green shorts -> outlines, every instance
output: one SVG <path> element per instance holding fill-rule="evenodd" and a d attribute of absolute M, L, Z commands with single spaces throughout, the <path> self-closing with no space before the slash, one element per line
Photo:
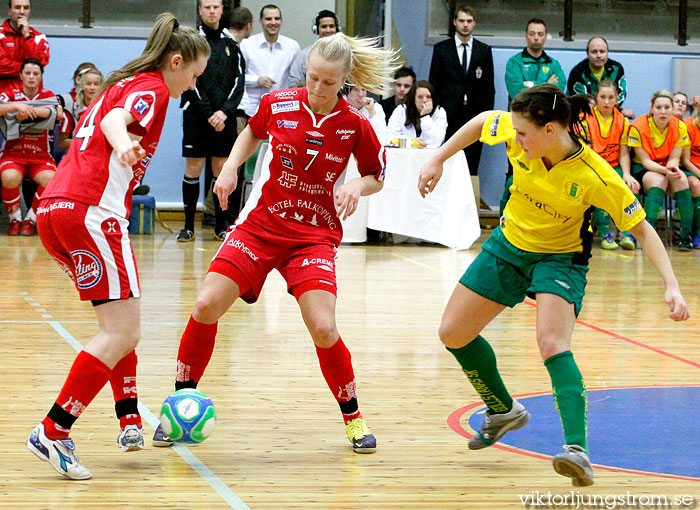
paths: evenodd
<path fill-rule="evenodd" d="M 642 184 L 642 180 L 647 171 L 641 164 L 633 162 L 632 164 L 631 171 L 632 176 L 639 181 L 640 184 Z M 695 176 L 695 174 L 689 171 L 683 170 L 683 173 L 688 177 Z"/>
<path fill-rule="evenodd" d="M 486 298 L 509 307 L 513 307 L 524 300 L 526 296 L 534 298 L 537 293 L 546 293 L 560 296 L 568 302 L 574 304 L 576 317 L 580 312 L 585 291 L 588 264 L 575 263 L 578 253 L 564 253 L 558 254 L 529 252 L 518 249 L 507 240 L 498 226 L 482 247 L 482 251 L 459 280 L 463 285 Z"/>
<path fill-rule="evenodd" d="M 642 180 L 647 171 L 642 164 L 633 161 L 631 164 L 630 174 L 642 185 Z"/>

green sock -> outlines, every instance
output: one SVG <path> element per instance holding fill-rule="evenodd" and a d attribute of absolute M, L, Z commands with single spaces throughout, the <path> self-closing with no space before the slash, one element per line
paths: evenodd
<path fill-rule="evenodd" d="M 691 193 L 689 189 L 683 189 L 685 190 L 676 191 L 674 196 L 681 221 L 680 224 L 681 230 L 680 234 L 682 238 L 689 236 L 691 233 L 693 218 L 693 203 Z"/>
<path fill-rule="evenodd" d="M 596 227 L 602 238 L 610 233 L 609 222 L 609 215 L 603 210 L 595 207 L 593 214 L 594 219 Z"/>
<path fill-rule="evenodd" d="M 700 196 L 696 197 L 692 197 L 693 206 L 694 212 L 693 211 L 692 231 L 693 235 L 700 234 Z"/>
<path fill-rule="evenodd" d="M 584 381 L 574 359 L 571 351 L 566 351 L 546 359 L 544 363 L 549 373 L 552 382 L 554 401 L 562 422 L 565 441 L 567 445 L 580 445 L 587 453 L 587 395 Z"/>
<path fill-rule="evenodd" d="M 656 230 L 656 226 L 658 219 L 658 214 L 663 204 L 665 197 L 665 191 L 662 189 L 657 187 L 653 187 L 648 190 L 646 198 L 644 202 L 644 209 L 647 215 L 646 219 Z"/>
<path fill-rule="evenodd" d="M 512 408 L 512 398 L 506 389 L 498 371 L 495 353 L 488 342 L 480 336 L 462 348 L 454 349 L 447 347 L 448 351 L 452 353 L 462 367 L 463 371 L 490 410 L 497 414 L 509 412 Z"/>

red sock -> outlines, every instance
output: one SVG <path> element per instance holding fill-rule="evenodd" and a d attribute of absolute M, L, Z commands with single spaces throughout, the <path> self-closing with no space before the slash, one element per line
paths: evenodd
<path fill-rule="evenodd" d="M 74 362 L 53 408 L 42 422 L 45 427 L 47 437 L 54 440 L 66 438 L 73 423 L 107 382 L 110 376 L 111 370 L 101 360 L 83 350 L 79 353 Z"/>
<path fill-rule="evenodd" d="M 136 371 L 138 358 L 134 350 L 122 358 L 113 369 L 109 380 L 115 400 L 115 409 L 122 429 L 129 424 L 135 424 L 140 427 L 142 426 L 142 421 L 137 409 L 138 397 L 136 383 Z"/>
<path fill-rule="evenodd" d="M 211 358 L 213 352 L 217 330 L 218 322 L 211 324 L 203 324 L 198 322 L 191 316 L 180 342 L 177 360 L 177 368 L 176 381 L 181 382 L 190 381 L 199 382 Z"/>
<path fill-rule="evenodd" d="M 356 389 L 356 384 L 351 359 L 351 354 L 340 337 L 338 340 L 331 348 L 322 348 L 316 347 L 316 351 L 318 356 L 322 373 L 335 398 L 339 402 L 344 419 L 346 423 L 351 420 L 362 417 L 357 406 Z"/>
<path fill-rule="evenodd" d="M 7 211 L 8 215 L 12 215 L 12 214 L 20 209 L 20 187 L 10 188 L 3 186 L 0 192 L 0 195 Z"/>
<path fill-rule="evenodd" d="M 39 184 L 36 192 L 32 200 L 32 203 L 30 207 L 31 208 L 36 210 L 36 207 L 38 207 L 39 201 L 45 189 L 45 187 L 40 185 Z"/>

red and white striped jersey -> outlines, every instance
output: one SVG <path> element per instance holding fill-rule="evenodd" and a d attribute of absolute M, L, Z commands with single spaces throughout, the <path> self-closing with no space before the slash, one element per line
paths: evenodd
<path fill-rule="evenodd" d="M 4 153 L 8 157 L 12 154 L 29 156 L 50 155 L 49 138 L 48 130 L 39 134 L 21 133 L 18 139 L 11 140 L 7 140 L 5 144 Z M 29 101 L 54 98 L 55 94 L 48 90 L 41 88 L 35 96 L 30 98 L 26 96 L 22 88 L 12 88 L 0 93 L 0 101 L 5 102 L 12 102 Z"/>
<path fill-rule="evenodd" d="M 383 180 L 386 162 L 384 150 L 368 120 L 344 99 L 340 98 L 333 110 L 327 115 L 314 114 L 309 106 L 306 87 L 272 92 L 262 98 L 257 112 L 248 123 L 255 137 L 262 139 L 270 138 L 270 150 L 266 153 L 260 177 L 236 223 L 246 222 L 281 235 L 312 243 L 327 242 L 338 246 L 342 238 L 342 227 L 336 211 L 335 191 L 344 183 L 346 167 L 351 156 L 356 157 L 359 173 L 363 176 L 374 175 L 377 180 Z"/>
<path fill-rule="evenodd" d="M 160 71 L 144 72 L 124 79 L 107 89 L 89 108 L 81 117 L 74 133 L 74 140 L 67 154 L 61 161 L 56 173 L 44 192 L 42 198 L 60 197 L 67 198 L 83 203 L 103 207 L 122 217 L 128 218 L 131 208 L 133 189 L 142 178 L 157 147 L 164 122 L 169 99 L 169 92 Z M 147 155 L 133 167 L 125 168 L 119 163 L 113 149 L 99 126 L 105 115 L 115 108 L 123 108 L 137 120 L 126 127 L 133 139 L 139 140 Z"/>

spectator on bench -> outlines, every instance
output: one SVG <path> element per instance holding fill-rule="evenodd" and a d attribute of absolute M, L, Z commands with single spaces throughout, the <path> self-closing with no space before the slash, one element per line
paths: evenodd
<path fill-rule="evenodd" d="M 61 95 L 65 114 L 63 121 L 60 126 L 58 144 L 60 148 L 67 151 L 72 143 L 73 137 L 73 132 L 81 115 L 98 96 L 99 90 L 104 80 L 103 74 L 94 66 L 87 66 L 80 70 L 77 77 L 74 77 L 75 89 L 68 94 Z"/>
<path fill-rule="evenodd" d="M 443 143 L 448 125 L 447 117 L 444 109 L 433 102 L 434 88 L 428 81 L 418 81 L 408 94 L 406 102 L 395 109 L 388 123 L 387 139 L 390 140 L 396 137 L 403 136 L 417 139 L 422 145 L 436 147 Z"/>
<path fill-rule="evenodd" d="M 398 105 L 404 104 L 409 91 L 413 88 L 416 80 L 416 74 L 410 67 L 401 67 L 394 74 L 394 81 L 392 86 L 394 93 L 394 95 L 382 100 L 380 104 L 385 114 L 387 122 Z"/>
<path fill-rule="evenodd" d="M 3 132 L 6 139 L 5 149 L 0 160 L 0 178 L 2 182 L 1 196 L 9 217 L 8 236 L 22 235 L 31 236 L 36 234 L 36 215 L 32 205 L 27 203 L 28 211 L 23 222 L 21 217 L 20 200 L 20 185 L 24 177 L 28 176 L 39 185 L 32 203 L 37 203 L 44 189 L 52 178 L 56 170 L 56 165 L 49 151 L 49 137 L 48 133 L 61 113 L 61 109 L 55 96 L 52 92 L 42 88 L 43 65 L 38 60 L 30 58 L 23 63 L 20 72 L 22 87 L 8 89 L 0 95 L 0 114 L 3 118 L 4 128 Z M 39 121 L 34 123 L 21 122 L 28 120 Z"/>

